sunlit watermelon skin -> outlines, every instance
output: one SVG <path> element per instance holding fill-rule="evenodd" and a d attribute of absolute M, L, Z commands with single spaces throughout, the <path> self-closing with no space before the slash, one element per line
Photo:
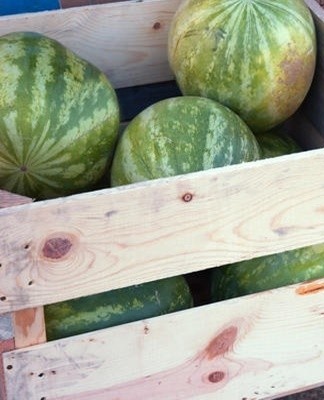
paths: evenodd
<path fill-rule="evenodd" d="M 172 176 L 245 162 L 256 160 L 260 158 L 260 149 L 255 137 L 245 123 L 234 112 L 214 101 L 206 98 L 191 96 L 179 96 L 160 101 L 148 107 L 139 114 L 129 123 L 117 145 L 111 169 L 111 186 L 117 186 L 152 179 Z"/>
<path fill-rule="evenodd" d="M 76 55 L 56 41 L 37 33 L 17 32 L 0 37 L 0 188 L 38 199 L 50 198 L 74 193 L 85 189 L 94 184 L 104 173 L 106 166 L 110 164 L 119 128 L 119 106 L 115 92 L 106 76 L 94 66 Z"/>
<path fill-rule="evenodd" d="M 286 134 L 273 129 L 273 130 L 261 133 L 257 135 L 257 139 L 260 146 L 261 152 L 261 158 L 270 158 L 288 154 L 296 153 L 302 151 L 301 147 L 298 144 L 294 139 Z"/>
<path fill-rule="evenodd" d="M 255 133 L 268 130 L 288 118 L 300 105 L 309 89 L 314 74 L 316 54 L 316 40 L 314 23 L 310 12 L 303 0 L 184 0 L 174 16 L 169 32 L 168 55 L 170 64 L 182 93 L 186 95 L 199 95 L 214 99 L 227 106 L 240 115 Z"/>
<path fill-rule="evenodd" d="M 47 340 L 53 340 L 110 327 L 134 321 L 157 316 L 189 308 L 193 306 L 193 299 L 188 285 L 184 277 L 178 276 L 110 291 L 95 295 L 44 306 L 46 326 Z"/>
<path fill-rule="evenodd" d="M 211 296 L 213 301 L 218 301 L 259 292 L 308 280 L 320 278 L 324 277 L 324 244 L 320 244 L 303 248 L 244 261 L 212 269 L 211 282 Z"/>

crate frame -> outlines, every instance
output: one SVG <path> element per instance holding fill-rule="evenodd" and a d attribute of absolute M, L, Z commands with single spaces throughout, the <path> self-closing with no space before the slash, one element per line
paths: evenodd
<path fill-rule="evenodd" d="M 217 394 L 223 399 L 272 399 L 323 384 L 324 344 L 321 333 L 324 327 L 324 279 L 303 283 L 119 326 L 47 343 L 44 326 L 43 305 L 155 279 L 202 270 L 236 261 L 323 242 L 324 230 L 322 170 L 324 166 L 324 124 L 320 117 L 323 71 L 324 11 L 314 0 L 305 0 L 313 14 L 318 34 L 318 64 L 313 86 L 303 107 L 288 123 L 293 133 L 297 128 L 310 136 L 295 135 L 307 151 L 297 154 L 115 188 L 98 190 L 93 192 L 30 204 L 30 200 L 0 192 L 2 237 L 0 243 L 0 313 L 13 312 L 16 350 L 3 353 L 8 400 L 27 398 L 31 400 L 106 399 L 140 399 L 173 400 L 177 399 L 210 400 Z M 115 89 L 172 80 L 165 53 L 168 26 L 180 0 L 147 0 L 142 2 L 133 1 L 5 17 L 0 17 L 0 35 L 13 30 L 36 30 L 57 39 L 102 69 L 110 77 Z M 72 243 L 72 250 L 58 261 L 44 257 L 44 243 L 54 237 L 62 237 Z M 118 55 L 112 60 L 105 57 L 109 51 Z"/>

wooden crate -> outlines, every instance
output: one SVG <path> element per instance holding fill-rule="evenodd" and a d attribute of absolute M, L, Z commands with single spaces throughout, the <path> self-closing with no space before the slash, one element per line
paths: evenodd
<path fill-rule="evenodd" d="M 322 117 L 324 12 L 315 0 L 305 0 L 316 20 L 319 53 L 316 79 L 304 106 L 287 124 L 305 149 L 302 153 L 137 184 L 35 203 L 21 204 L 28 200 L 16 197 L 14 207 L 9 193 L 0 192 L 0 200 L 3 208 L 0 212 L 1 229 L 0 248 L 0 313 L 13 312 L 16 349 L 2 354 L 8 400 L 90 400 L 178 400 L 182 399 L 205 400 L 246 400 L 269 399 L 321 385 L 324 381 L 324 279 L 299 284 L 214 304 L 207 304 L 184 311 L 46 343 L 42 305 L 165 277 L 198 271 L 240 260 L 291 249 L 324 241 L 324 149 L 324 123 Z M 108 4 L 0 18 L 0 35 L 15 30 L 36 30 L 57 39 L 102 69 L 109 76 L 116 89 L 172 80 L 166 57 L 166 41 L 169 24 L 180 0 L 143 0 Z M 62 258 L 46 258 L 45 244 L 54 237 L 72 245 Z"/>

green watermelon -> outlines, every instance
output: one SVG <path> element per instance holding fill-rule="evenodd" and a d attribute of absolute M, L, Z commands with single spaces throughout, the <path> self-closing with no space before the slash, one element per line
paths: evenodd
<path fill-rule="evenodd" d="M 256 137 L 260 146 L 261 152 L 261 158 L 269 158 L 298 152 L 302 151 L 301 147 L 298 144 L 292 137 L 275 129 L 269 131 L 258 134 Z"/>
<path fill-rule="evenodd" d="M 148 107 L 136 116 L 125 129 L 117 145 L 111 169 L 111 185 L 115 186 L 153 179 L 183 174 L 238 163 L 259 159 L 259 146 L 255 137 L 245 123 L 236 114 L 226 107 L 212 100 L 196 96 L 178 96 L 159 101 Z"/>
<path fill-rule="evenodd" d="M 168 56 L 170 65 L 182 94 L 205 96 L 216 100 L 232 109 L 244 120 L 255 133 L 268 130 L 285 120 L 299 107 L 309 89 L 314 74 L 316 54 L 316 40 L 314 22 L 311 14 L 303 0 L 184 0 L 175 14 L 169 31 Z"/>
<path fill-rule="evenodd" d="M 0 39 L 0 188 L 38 199 L 42 199 L 62 196 L 84 190 L 91 186 L 102 177 L 111 161 L 119 127 L 119 106 L 115 92 L 107 78 L 98 68 L 78 56 L 58 42 L 41 34 L 30 32 L 19 32 L 3 35 Z"/>
<path fill-rule="evenodd" d="M 305 281 L 324 277 L 324 243 L 319 245 L 309 246 L 276 254 L 260 257 L 231 264 L 220 267 L 214 268 L 211 273 L 211 293 L 212 301 L 218 301 L 263 291 Z"/>
<path fill-rule="evenodd" d="M 48 305 L 44 307 L 47 340 L 53 340 L 126 323 L 161 315 L 189 308 L 193 306 L 193 299 L 188 285 L 184 277 L 179 276 L 154 281 L 114 290 L 94 295 Z"/>

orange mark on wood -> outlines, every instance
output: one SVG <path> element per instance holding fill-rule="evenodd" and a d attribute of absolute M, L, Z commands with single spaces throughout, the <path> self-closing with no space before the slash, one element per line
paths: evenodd
<path fill-rule="evenodd" d="M 302 295 L 314 294 L 323 290 L 324 290 L 324 282 L 309 282 L 311 283 L 307 283 L 300 285 L 301 286 L 297 287 L 296 292 L 297 294 Z"/>
<path fill-rule="evenodd" d="M 16 348 L 20 348 L 25 347 L 36 344 L 46 342 L 46 336 L 44 316 L 43 307 L 39 306 L 41 307 L 30 308 L 17 311 L 13 313 L 14 317 L 13 322 L 15 345 Z"/>
<path fill-rule="evenodd" d="M 30 328 L 34 323 L 36 318 L 37 308 L 28 308 L 30 309 L 19 310 L 14 313 L 14 317 L 15 325 L 18 326 L 21 332 L 24 336 L 27 336 Z"/>
<path fill-rule="evenodd" d="M 235 326 L 230 326 L 223 331 L 214 338 L 205 349 L 206 354 L 208 359 L 212 359 L 221 355 L 222 355 L 230 350 L 236 339 L 238 334 L 238 328 Z"/>

